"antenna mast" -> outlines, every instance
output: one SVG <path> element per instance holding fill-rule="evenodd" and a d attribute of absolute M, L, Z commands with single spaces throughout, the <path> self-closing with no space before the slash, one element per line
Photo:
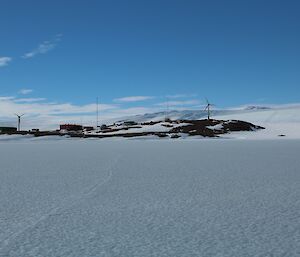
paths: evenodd
<path fill-rule="evenodd" d="M 96 100 L 96 128 L 98 131 L 99 125 L 99 97 L 97 97 Z"/>
<path fill-rule="evenodd" d="M 166 121 L 168 120 L 169 108 L 169 101 L 167 101 L 166 104 L 165 118 L 165 122 Z"/>

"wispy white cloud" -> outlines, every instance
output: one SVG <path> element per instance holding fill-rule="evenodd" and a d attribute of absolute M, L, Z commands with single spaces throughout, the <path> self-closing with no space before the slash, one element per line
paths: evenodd
<path fill-rule="evenodd" d="M 54 129 L 58 128 L 58 125 L 62 123 L 84 123 L 84 125 L 95 125 L 96 117 L 96 111 L 97 105 L 93 103 L 82 105 L 78 105 L 70 103 L 53 103 L 44 98 L 20 98 L 12 96 L 0 96 L 0 124 L 6 123 L 14 126 L 16 121 L 13 113 L 24 113 L 25 115 L 22 122 L 22 127 L 25 129 L 35 128 L 46 129 Z M 154 111 L 155 108 L 136 107 L 132 108 L 122 108 L 117 104 L 99 104 L 100 116 L 100 122 L 105 123 L 110 120 L 122 117 L 145 113 Z"/>
<path fill-rule="evenodd" d="M 129 97 L 117 98 L 113 100 L 116 102 L 121 102 L 119 103 L 124 102 L 122 103 L 131 102 L 137 102 L 149 100 L 155 98 L 152 96 L 127 96 Z"/>
<path fill-rule="evenodd" d="M 173 107 L 178 106 L 182 106 L 197 105 L 201 103 L 197 100 L 187 100 L 185 101 L 168 101 L 155 104 L 158 106 L 168 106 Z"/>
<path fill-rule="evenodd" d="M 62 36 L 62 34 L 58 34 L 51 40 L 45 41 L 38 45 L 38 47 L 29 52 L 26 53 L 21 57 L 25 59 L 32 58 L 37 55 L 42 54 L 44 54 L 54 49 L 61 40 Z"/>
<path fill-rule="evenodd" d="M 24 95 L 26 95 L 31 93 L 34 91 L 31 89 L 21 89 L 21 91 L 20 89 L 18 93 Z"/>
<path fill-rule="evenodd" d="M 45 98 L 18 98 L 20 99 L 15 99 L 14 102 L 19 103 L 26 103 L 39 102 L 44 101 L 47 99 Z"/>
<path fill-rule="evenodd" d="M 96 111 L 97 105 L 92 103 L 81 105 L 69 103 L 55 103 L 43 98 L 30 98 L 14 96 L 0 96 L 0 124 L 16 125 L 16 118 L 13 113 L 25 113 L 22 122 L 22 127 L 25 129 L 37 128 L 44 129 L 56 129 L 62 123 L 77 123 L 85 125 L 95 125 L 96 121 Z M 130 108 L 123 108 L 121 104 L 100 104 L 99 106 L 101 123 L 109 123 L 116 120 L 120 120 L 125 117 L 129 117 L 135 115 L 148 113 L 161 112 L 168 105 L 170 110 L 183 110 L 200 108 L 202 111 L 203 107 L 199 101 L 194 99 L 190 99 L 183 101 L 168 101 L 146 106 L 137 106 Z M 280 105 L 266 105 L 274 108 L 300 108 L 299 102 L 294 104 Z"/>
<path fill-rule="evenodd" d="M 7 66 L 10 61 L 11 63 L 12 59 L 11 57 L 0 57 L 0 67 Z"/>
<path fill-rule="evenodd" d="M 15 99 L 15 97 L 13 96 L 0 96 L 0 101 L 6 101 Z"/>
<path fill-rule="evenodd" d="M 165 97 L 171 99 L 186 98 L 190 98 L 195 97 L 198 95 L 196 94 L 174 94 L 172 95 L 168 95 Z"/>

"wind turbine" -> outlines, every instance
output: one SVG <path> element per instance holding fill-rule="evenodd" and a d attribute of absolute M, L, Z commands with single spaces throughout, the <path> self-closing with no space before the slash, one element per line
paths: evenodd
<path fill-rule="evenodd" d="M 207 97 L 206 99 L 205 97 L 207 105 L 206 106 L 204 110 L 205 111 L 207 111 L 207 115 L 209 121 L 210 120 L 211 112 L 211 107 L 215 105 L 213 104 L 212 104 L 208 101 Z"/>
<path fill-rule="evenodd" d="M 16 114 L 15 114 L 18 118 L 18 131 L 20 131 L 20 129 L 21 117 L 25 115 L 26 114 L 20 114 L 22 115 Z"/>

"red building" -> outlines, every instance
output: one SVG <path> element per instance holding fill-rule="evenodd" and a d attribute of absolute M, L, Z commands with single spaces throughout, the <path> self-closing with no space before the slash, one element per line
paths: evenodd
<path fill-rule="evenodd" d="M 64 124 L 60 125 L 60 130 L 73 131 L 80 131 L 84 128 L 80 125 L 72 124 Z"/>

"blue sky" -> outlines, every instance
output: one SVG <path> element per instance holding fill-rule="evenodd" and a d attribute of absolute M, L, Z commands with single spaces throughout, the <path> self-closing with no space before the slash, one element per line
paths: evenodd
<path fill-rule="evenodd" d="M 0 5 L 0 29 L 1 33 L 0 54 L 0 101 L 11 101 L 14 107 L 6 105 L 6 110 L 0 112 L 0 116 L 8 116 L 11 112 L 43 107 L 47 108 L 53 105 L 70 106 L 78 111 L 68 109 L 60 112 L 72 114 L 79 112 L 88 113 L 94 108 L 95 96 L 100 96 L 103 110 L 119 110 L 114 115 L 126 113 L 132 114 L 159 110 L 167 100 L 173 108 L 200 108 L 204 97 L 208 97 L 221 108 L 253 103 L 265 104 L 269 103 L 278 104 L 299 102 L 300 85 L 300 2 L 284 0 L 203 1 L 153 0 L 72 1 L 33 1 L 1 0 Z"/>

